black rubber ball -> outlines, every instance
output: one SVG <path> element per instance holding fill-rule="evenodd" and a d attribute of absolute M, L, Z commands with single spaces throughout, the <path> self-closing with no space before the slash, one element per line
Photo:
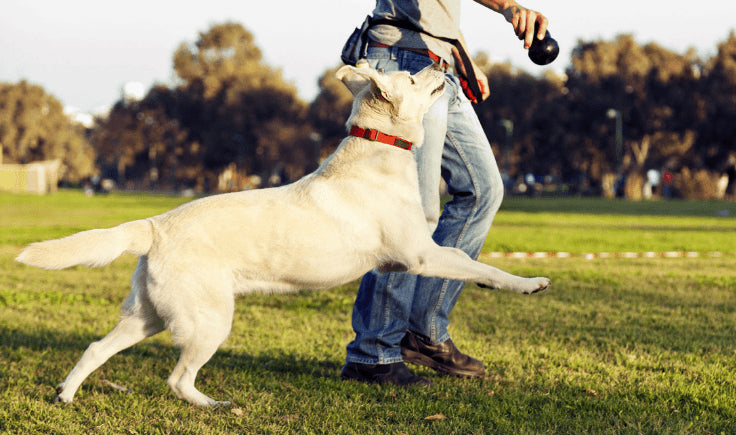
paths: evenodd
<path fill-rule="evenodd" d="M 529 58 L 537 65 L 546 65 L 554 61 L 557 57 L 559 53 L 559 46 L 556 40 L 551 37 L 549 31 L 547 31 L 544 38 L 540 40 L 535 37 L 528 51 Z"/>

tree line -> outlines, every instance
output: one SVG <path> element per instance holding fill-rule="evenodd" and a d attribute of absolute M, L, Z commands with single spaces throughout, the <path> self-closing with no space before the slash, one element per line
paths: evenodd
<path fill-rule="evenodd" d="M 169 190 L 190 188 L 205 192 L 231 190 L 275 184 L 293 180 L 314 169 L 320 160 L 333 151 L 345 134 L 345 123 L 353 97 L 334 76 L 337 65 L 319 77 L 319 93 L 310 104 L 300 99 L 294 86 L 285 80 L 281 71 L 266 64 L 252 34 L 240 24 L 230 22 L 211 26 L 191 43 L 183 42 L 173 54 L 174 84 L 153 86 L 141 100 L 120 99 L 105 116 L 99 117 L 92 128 L 85 130 L 65 117 L 61 103 L 38 86 L 27 83 L 0 84 L 0 139 L 6 162 L 26 163 L 31 161 L 58 158 L 63 161 L 65 183 L 79 183 L 94 175 L 114 179 L 122 187 Z M 475 107 L 510 188 L 558 189 L 570 193 L 641 198 L 649 170 L 665 175 L 657 188 L 683 198 L 710 198 L 734 194 L 736 159 L 736 35 L 732 31 L 709 59 L 700 58 L 693 50 L 678 54 L 655 43 L 639 44 L 632 35 L 621 35 L 612 40 L 578 41 L 568 68 L 562 76 L 549 70 L 537 76 L 507 63 L 493 63 L 483 52 L 474 57 L 489 78 L 491 98 Z"/>

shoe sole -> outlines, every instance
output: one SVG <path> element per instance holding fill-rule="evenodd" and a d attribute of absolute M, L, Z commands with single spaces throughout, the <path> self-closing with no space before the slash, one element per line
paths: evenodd
<path fill-rule="evenodd" d="M 401 353 L 404 361 L 417 365 L 421 365 L 431 368 L 440 373 L 454 376 L 462 378 L 480 378 L 485 376 L 485 369 L 478 371 L 464 370 L 455 368 L 451 368 L 436 361 L 419 352 L 414 351 L 402 348 Z"/>
<path fill-rule="evenodd" d="M 422 378 L 422 380 L 410 383 L 403 384 L 399 384 L 388 381 L 376 380 L 371 379 L 359 378 L 345 377 L 341 376 L 341 381 L 351 382 L 355 382 L 362 383 L 368 385 L 392 385 L 398 387 L 405 388 L 417 386 L 424 387 L 424 386 L 429 387 L 435 386 L 433 382 L 427 379 Z"/>
<path fill-rule="evenodd" d="M 431 387 L 435 385 L 431 380 L 419 377 L 413 382 L 401 384 L 382 379 L 370 378 L 362 376 L 358 374 L 352 374 L 348 375 L 341 373 L 340 376 L 341 380 L 346 381 L 363 383 L 369 385 L 392 385 L 404 388 L 406 387 L 419 386 L 426 386 Z"/>

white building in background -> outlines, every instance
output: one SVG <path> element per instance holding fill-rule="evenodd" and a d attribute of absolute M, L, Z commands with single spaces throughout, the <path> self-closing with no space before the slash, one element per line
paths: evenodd
<path fill-rule="evenodd" d="M 71 106 L 65 106 L 64 111 L 65 115 L 74 123 L 80 124 L 86 128 L 92 128 L 94 125 L 94 117 L 91 113 L 84 112 L 75 107 Z"/>
<path fill-rule="evenodd" d="M 33 162 L 29 164 L 3 164 L 2 155 L 2 144 L 0 144 L 0 192 L 21 193 L 28 193 L 43 194 L 56 192 L 59 178 L 59 172 L 62 161 L 58 159 L 45 161 Z"/>

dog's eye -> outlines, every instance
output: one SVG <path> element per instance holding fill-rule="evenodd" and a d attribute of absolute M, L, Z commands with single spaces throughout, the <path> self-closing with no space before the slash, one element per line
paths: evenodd
<path fill-rule="evenodd" d="M 413 85 L 417 84 L 416 83 L 415 80 L 413 76 L 409 76 L 410 83 Z"/>

